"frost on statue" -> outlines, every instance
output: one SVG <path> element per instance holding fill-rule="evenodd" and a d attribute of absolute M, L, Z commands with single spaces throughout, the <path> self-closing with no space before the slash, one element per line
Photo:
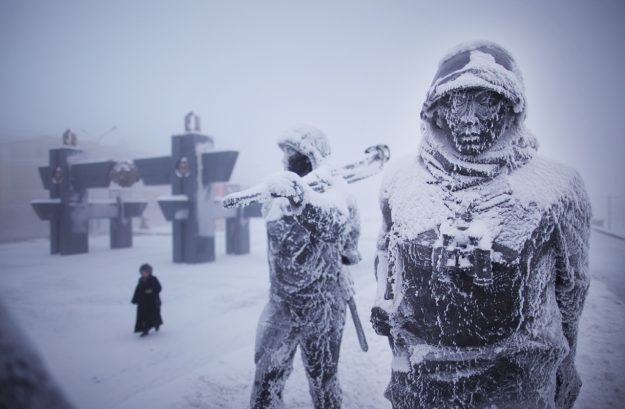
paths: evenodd
<path fill-rule="evenodd" d="M 360 229 L 358 215 L 352 200 L 342 191 L 345 183 L 339 176 L 331 180 L 330 187 L 323 193 L 314 192 L 301 178 L 312 171 L 320 172 L 330 153 L 330 146 L 325 136 L 319 130 L 308 127 L 298 127 L 289 132 L 278 142 L 284 153 L 284 166 L 288 171 L 270 178 L 264 186 L 275 196 L 283 196 L 267 202 L 264 208 L 268 238 L 268 258 L 270 274 L 270 298 L 260 318 L 257 331 L 255 361 L 256 373 L 251 400 L 251 408 L 281 408 L 285 383 L 293 368 L 292 364 L 298 345 L 304 363 L 314 407 L 328 409 L 341 407 L 341 392 L 337 376 L 339 352 L 346 313 L 345 303 L 353 293 L 346 265 L 357 263 L 360 259 L 357 244 Z"/>
<path fill-rule="evenodd" d="M 574 364 L 578 324 L 589 282 L 587 271 L 590 206 L 582 181 L 576 171 L 536 155 L 537 141 L 524 125 L 526 107 L 522 78 L 516 64 L 508 52 L 493 43 L 462 44 L 443 58 L 421 111 L 423 139 L 419 153 L 387 170 L 380 195 L 384 224 L 379 238 L 376 265 L 378 289 L 371 319 L 377 334 L 388 336 L 393 353 L 392 374 L 386 395 L 395 408 L 571 408 L 582 386 Z"/>

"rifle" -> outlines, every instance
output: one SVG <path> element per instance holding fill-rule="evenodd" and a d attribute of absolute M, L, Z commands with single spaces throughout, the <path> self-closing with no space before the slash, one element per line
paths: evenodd
<path fill-rule="evenodd" d="M 315 191 L 319 193 L 324 192 L 331 184 L 330 180 L 335 177 L 340 177 L 348 183 L 353 183 L 378 174 L 382 169 L 384 165 L 390 158 L 390 150 L 388 146 L 384 144 L 380 144 L 366 148 L 364 157 L 360 160 L 329 171 L 322 169 L 311 172 L 302 178 L 304 182 Z M 272 192 L 266 184 L 262 183 L 248 189 L 227 195 L 223 198 L 222 205 L 227 208 L 245 207 L 254 203 L 262 203 L 277 197 L 290 197 L 285 195 L 274 192 Z"/>
<path fill-rule="evenodd" d="M 352 296 L 347 302 L 351 313 L 358 339 L 361 348 L 363 352 L 368 352 L 368 346 L 362 325 L 358 315 L 355 302 Z"/>

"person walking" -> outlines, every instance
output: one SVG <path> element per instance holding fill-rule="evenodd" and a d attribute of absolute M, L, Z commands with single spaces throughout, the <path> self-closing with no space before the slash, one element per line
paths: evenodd
<path fill-rule="evenodd" d="M 137 305 L 137 312 L 134 333 L 140 332 L 142 337 L 146 336 L 151 328 L 155 328 L 156 332 L 163 323 L 160 312 L 161 303 L 160 294 L 162 288 L 158 279 L 152 273 L 152 267 L 148 264 L 142 264 L 139 269 L 141 275 L 137 285 L 131 302 Z"/>

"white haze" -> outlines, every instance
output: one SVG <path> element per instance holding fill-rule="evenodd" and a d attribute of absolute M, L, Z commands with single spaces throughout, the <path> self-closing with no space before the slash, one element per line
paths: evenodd
<path fill-rule="evenodd" d="M 215 136 L 218 148 L 242 150 L 234 178 L 249 183 L 280 167 L 280 155 L 274 142 L 281 131 L 296 123 L 306 123 L 320 127 L 332 138 L 337 160 L 355 158 L 367 145 L 383 142 L 389 144 L 395 156 L 415 151 L 419 141 L 419 109 L 441 56 L 459 41 L 490 38 L 508 48 L 517 60 L 525 77 L 529 112 L 527 122 L 541 143 L 540 153 L 575 166 L 582 174 L 600 217 L 607 195 L 625 195 L 625 188 L 619 176 L 625 174 L 622 101 L 625 94 L 625 46 L 624 5 L 618 1 L 573 2 L 515 1 L 428 2 L 410 1 L 249 1 L 5 1 L 0 2 L 0 137 L 4 140 L 43 134 L 59 135 L 69 126 L 83 138 L 95 139 L 115 125 L 117 129 L 102 138 L 102 144 L 116 144 L 153 155 L 169 154 L 170 135 L 182 131 L 182 116 L 191 109 L 202 117 L 203 131 Z"/>

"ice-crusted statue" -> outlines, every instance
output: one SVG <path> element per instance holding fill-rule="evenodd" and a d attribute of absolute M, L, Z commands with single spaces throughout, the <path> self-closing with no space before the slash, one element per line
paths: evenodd
<path fill-rule="evenodd" d="M 268 238 L 268 257 L 270 276 L 270 298 L 260 318 L 257 331 L 255 356 L 256 372 L 251 399 L 251 408 L 283 408 L 282 393 L 287 379 L 293 368 L 292 364 L 298 345 L 304 363 L 314 407 L 318 409 L 340 408 L 342 396 L 337 376 L 339 352 L 346 313 L 346 299 L 351 298 L 350 280 L 343 265 L 356 264 L 360 259 L 357 244 L 360 229 L 357 212 L 352 200 L 342 190 L 345 183 L 341 178 L 333 178 L 328 189 L 321 194 L 314 191 L 300 178 L 322 166 L 330 154 L 330 145 L 325 135 L 315 128 L 303 126 L 291 129 L 278 142 L 284 154 L 284 166 L 287 171 L 269 178 L 265 185 L 276 198 L 266 203 L 264 207 Z"/>
<path fill-rule="evenodd" d="M 419 152 L 386 172 L 380 194 L 384 224 L 379 238 L 376 271 L 378 290 L 371 318 L 376 332 L 389 338 L 393 354 L 392 376 L 385 394 L 396 409 L 421 408 L 571 408 L 582 386 L 574 364 L 579 320 L 588 287 L 588 250 L 590 206 L 581 178 L 574 170 L 536 155 L 537 141 L 524 125 L 526 106 L 523 83 L 517 64 L 506 50 L 490 42 L 476 42 L 459 46 L 442 59 L 421 111 L 423 138 Z"/>

